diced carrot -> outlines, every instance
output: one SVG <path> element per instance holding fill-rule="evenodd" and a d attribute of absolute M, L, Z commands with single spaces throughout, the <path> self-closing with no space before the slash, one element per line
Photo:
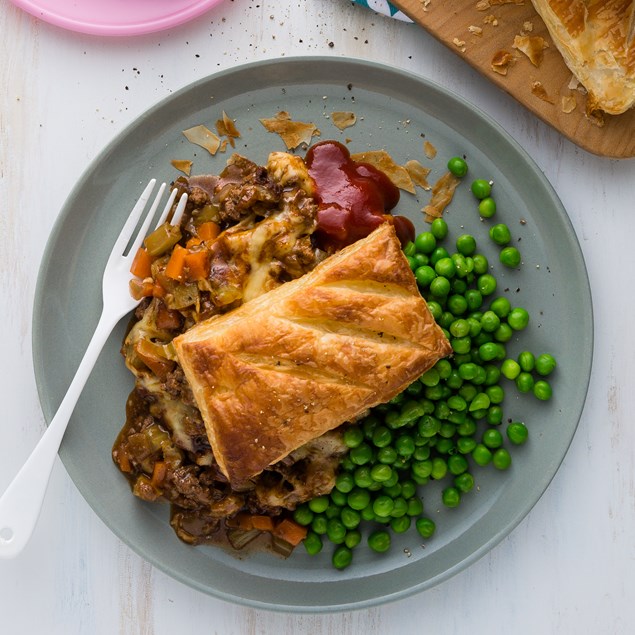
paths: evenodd
<path fill-rule="evenodd" d="M 132 296 L 135 300 L 140 300 L 145 297 L 149 297 L 153 295 L 153 290 L 154 284 L 151 279 L 141 280 L 137 278 L 134 278 L 129 281 L 129 289 Z"/>
<path fill-rule="evenodd" d="M 198 237 L 205 241 L 212 240 L 216 238 L 220 233 L 220 226 L 216 223 L 212 221 L 208 221 L 203 223 L 197 227 L 197 231 Z"/>
<path fill-rule="evenodd" d="M 154 464 L 152 477 L 151 482 L 154 488 L 160 488 L 167 474 L 167 467 L 165 461 L 158 461 Z"/>
<path fill-rule="evenodd" d="M 164 287 L 162 285 L 155 281 L 153 285 L 152 294 L 153 297 L 158 298 L 162 298 L 166 295 L 166 291 Z"/>
<path fill-rule="evenodd" d="M 129 473 L 132 472 L 132 467 L 127 452 L 123 451 L 120 446 L 116 453 L 116 461 L 121 471 L 125 473 Z"/>
<path fill-rule="evenodd" d="M 181 315 L 178 311 L 169 309 L 167 307 L 162 301 L 157 310 L 155 322 L 157 327 L 160 329 L 165 329 L 169 330 L 174 329 L 178 329 L 181 325 L 182 320 Z"/>
<path fill-rule="evenodd" d="M 188 251 L 179 245 L 175 245 L 174 249 L 167 264 L 165 271 L 165 275 L 170 278 L 177 280 L 182 280 L 185 261 Z"/>
<path fill-rule="evenodd" d="M 130 270 L 133 275 L 143 279 L 151 276 L 151 270 L 152 258 L 147 250 L 143 247 L 139 247 L 134 257 Z"/>
<path fill-rule="evenodd" d="M 208 252 L 204 250 L 186 253 L 184 265 L 185 275 L 189 281 L 194 281 L 204 279 L 209 275 L 210 265 Z"/>
<path fill-rule="evenodd" d="M 197 237 L 192 237 L 187 241 L 186 246 L 187 249 L 191 249 L 201 244 L 203 241 L 201 238 Z"/>
<path fill-rule="evenodd" d="M 274 524 L 272 518 L 268 516 L 264 515 L 253 515 L 251 518 L 253 528 L 263 531 L 267 531 L 271 532 L 274 528 Z"/>
<path fill-rule="evenodd" d="M 175 364 L 174 362 L 158 354 L 157 349 L 157 345 L 145 339 L 140 339 L 135 346 L 135 352 L 144 364 L 161 380 L 165 380 L 168 373 L 174 370 Z"/>
<path fill-rule="evenodd" d="M 284 519 L 275 527 L 272 533 L 276 536 L 295 546 L 299 544 L 306 536 L 308 531 L 306 527 L 300 525 L 289 519 Z"/>

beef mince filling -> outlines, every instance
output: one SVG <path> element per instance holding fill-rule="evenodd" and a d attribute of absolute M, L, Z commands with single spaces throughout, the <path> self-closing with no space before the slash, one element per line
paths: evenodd
<path fill-rule="evenodd" d="M 340 461 L 346 451 L 339 430 L 327 433 L 295 451 L 253 479 L 241 491 L 233 491 L 214 459 L 203 421 L 172 347 L 172 339 L 208 317 L 228 311 L 248 300 L 308 272 L 338 246 L 313 237 L 319 227 L 315 185 L 302 158 L 284 153 L 272 153 L 266 168 L 235 154 L 219 176 L 180 177 L 174 184 L 180 192 L 188 193 L 188 204 L 180 226 L 179 242 L 159 243 L 152 256 L 149 274 L 136 288 L 140 301 L 121 349 L 127 366 L 135 377 L 135 386 L 126 403 L 126 421 L 111 450 L 115 464 L 129 479 L 134 495 L 146 501 L 162 501 L 171 504 L 171 524 L 178 537 L 189 544 L 213 542 L 240 548 L 260 532 L 240 530 L 240 514 L 263 514 L 274 518 L 288 516 L 298 504 L 331 491 Z M 195 268 L 171 272 L 171 257 L 178 247 L 194 255 L 198 267 L 203 262 L 203 275 Z"/>

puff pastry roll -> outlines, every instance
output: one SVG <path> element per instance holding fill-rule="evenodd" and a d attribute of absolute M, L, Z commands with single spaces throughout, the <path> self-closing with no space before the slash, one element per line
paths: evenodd
<path fill-rule="evenodd" d="M 553 40 L 571 71 L 588 91 L 587 111 L 600 110 L 610 114 L 621 114 L 635 105 L 635 0 L 532 0 L 534 6 L 544 21 Z"/>
<path fill-rule="evenodd" d="M 247 302 L 231 312 L 202 322 L 174 340 L 179 360 L 200 409 L 217 462 L 232 485 L 239 485 L 311 440 L 362 414 L 367 408 L 388 401 L 452 350 L 448 341 L 432 317 L 420 293 L 391 223 L 385 223 L 369 235 L 318 264 L 311 272 Z"/>

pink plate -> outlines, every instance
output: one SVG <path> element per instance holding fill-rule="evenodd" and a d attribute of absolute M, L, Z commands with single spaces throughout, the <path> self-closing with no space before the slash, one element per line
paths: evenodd
<path fill-rule="evenodd" d="M 193 19 L 221 2 L 223 0 L 11 0 L 14 4 L 36 17 L 60 27 L 89 34 L 113 36 L 127 36 L 153 32 L 169 28 Z"/>

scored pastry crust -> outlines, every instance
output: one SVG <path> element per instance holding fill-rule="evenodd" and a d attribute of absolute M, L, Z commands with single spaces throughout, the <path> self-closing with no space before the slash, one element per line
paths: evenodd
<path fill-rule="evenodd" d="M 534 6 L 544 21 L 554 42 L 561 53 L 567 65 L 588 92 L 589 97 L 587 111 L 601 110 L 609 114 L 621 114 L 635 105 L 635 37 L 633 33 L 635 17 L 635 0 L 532 0 Z"/>
<path fill-rule="evenodd" d="M 320 263 L 314 270 L 248 302 L 226 314 L 213 317 L 197 325 L 174 340 L 178 358 L 206 424 L 207 433 L 219 466 L 232 485 L 239 485 L 309 441 L 363 413 L 368 408 L 389 400 L 451 351 L 449 342 L 431 315 L 402 252 L 392 224 L 386 222 L 366 238 L 360 240 Z"/>

